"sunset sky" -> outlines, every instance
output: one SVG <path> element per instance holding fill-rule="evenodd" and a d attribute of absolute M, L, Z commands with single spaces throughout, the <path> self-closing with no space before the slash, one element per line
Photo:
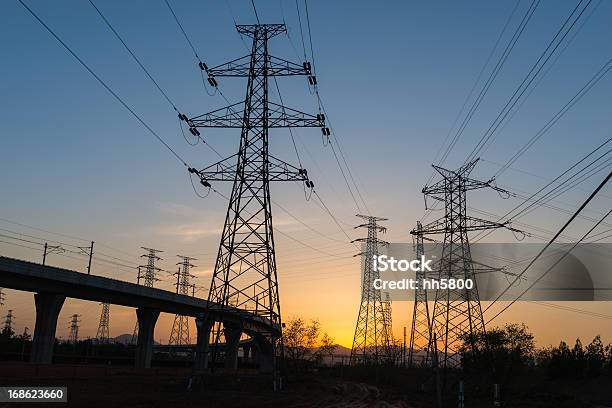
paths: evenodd
<path fill-rule="evenodd" d="M 510 16 L 508 27 L 486 68 L 487 75 L 531 1 L 334 2 L 311 0 L 308 4 L 317 77 L 328 117 L 352 173 L 346 176 L 357 197 L 354 203 L 330 146 L 323 145 L 319 129 L 295 130 L 298 153 L 321 197 L 341 225 L 341 229 L 314 198 L 306 200 L 300 185 L 279 183 L 272 186 L 272 194 L 282 314 L 320 320 L 323 329 L 346 348 L 351 346 L 360 297 L 359 259 L 344 233 L 355 239 L 366 233 L 352 228 L 361 221 L 354 214 L 367 213 L 388 218 L 386 241 L 412 242 L 409 232 L 426 211 L 421 188 L 428 182 L 437 153 L 455 126 L 455 120 Z M 0 3 L 0 86 L 4 100 L 0 115 L 0 255 L 41 262 L 44 241 L 72 250 L 96 241 L 93 274 L 135 282 L 142 246 L 163 249 L 162 274 L 155 286 L 172 290 L 178 254 L 193 256 L 198 286 L 209 287 L 227 202 L 213 193 L 203 199 L 195 195 L 186 170 L 14 0 Z M 192 166 L 201 168 L 219 159 L 206 145 L 190 146 L 183 140 L 175 112 L 104 24 L 88 1 L 66 0 L 54 2 L 31 0 L 26 3 Z M 560 48 L 537 84 L 484 151 L 473 176 L 486 181 L 566 103 L 612 55 L 612 2 L 595 1 L 568 40 L 568 46 Z M 227 105 L 223 97 L 206 95 L 195 57 L 163 1 L 97 1 L 95 2 L 181 111 L 191 117 Z M 612 135 L 610 128 L 612 78 L 606 76 L 497 181 L 498 185 L 520 194 L 530 195 Z M 542 1 L 477 112 L 443 165 L 452 168 L 460 166 L 574 7 L 577 1 Z M 233 23 L 256 23 L 250 1 L 234 0 L 212 2 L 173 0 L 172 4 L 201 58 L 210 66 L 246 55 L 245 43 L 236 32 Z M 603 318 L 536 304 L 518 302 L 496 322 L 526 322 L 541 346 L 580 337 L 587 342 L 600 333 L 605 343 L 612 343 L 611 306 L 604 302 L 563 303 L 569 307 L 606 314 Z M 303 52 L 295 1 L 256 1 L 261 22 L 286 23 L 290 33 L 270 42 L 271 54 L 302 63 Z M 82 314 L 81 336 L 95 336 L 101 307 L 97 303 L 69 300 L 62 309 L 56 334 L 67 338 L 71 314 Z M 285 105 L 317 114 L 317 102 L 303 77 L 278 78 Z M 0 307 L 0 318 L 13 309 L 17 333 L 34 326 L 33 294 L 5 290 L 5 304 Z M 516 197 L 503 200 L 495 191 L 478 191 L 468 196 L 468 206 L 481 212 L 472 215 L 495 219 L 522 201 Z M 549 238 L 570 215 L 550 208 L 539 208 L 515 225 Z M 559 208 L 574 211 L 612 167 L 608 161 L 600 172 L 550 203 Z M 239 130 L 203 130 L 202 136 L 225 157 L 236 152 Z M 297 165 L 298 161 L 288 130 L 272 130 L 270 139 L 272 154 Z M 111 305 L 111 336 L 133 332 L 135 313 L 132 309 Z M 403 326 L 410 326 L 411 302 L 393 302 L 394 335 L 401 339 Z M 49 255 L 48 264 L 84 271 L 88 260 L 74 253 Z M 219 87 L 232 103 L 244 99 L 245 79 L 221 78 Z M 612 192 L 609 185 L 584 213 L 596 219 L 611 206 Z M 155 340 L 167 343 L 173 316 L 162 314 L 156 328 Z M 564 235 L 579 238 L 593 223 L 579 219 Z M 515 242 L 512 232 L 500 230 L 485 239 L 490 242 Z M 218 183 L 215 188 L 227 195 L 232 185 Z M 443 215 L 435 210 L 424 222 Z M 542 242 L 542 238 L 528 236 L 527 241 Z M 611 228 L 603 225 L 595 233 Z"/>

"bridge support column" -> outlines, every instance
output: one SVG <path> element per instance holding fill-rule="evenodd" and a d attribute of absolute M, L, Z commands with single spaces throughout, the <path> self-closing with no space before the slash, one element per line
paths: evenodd
<path fill-rule="evenodd" d="M 213 323 L 210 318 L 202 314 L 195 319 L 197 331 L 197 337 L 196 352 L 194 364 L 195 371 L 208 369 L 208 359 L 210 335 Z"/>
<path fill-rule="evenodd" d="M 48 293 L 38 293 L 34 294 L 36 313 L 36 320 L 31 353 L 30 358 L 30 362 L 48 364 L 52 363 L 55 340 L 55 336 L 58 316 L 66 297 L 60 294 Z"/>
<path fill-rule="evenodd" d="M 136 311 L 138 322 L 138 335 L 135 362 L 135 366 L 138 368 L 150 368 L 153 351 L 154 333 L 155 325 L 160 313 L 158 310 L 146 308 L 138 308 Z"/>
<path fill-rule="evenodd" d="M 270 339 L 265 336 L 261 335 L 255 335 L 254 338 L 256 346 L 256 357 L 259 364 L 259 372 L 268 374 L 274 372 L 274 368 L 275 360 L 273 344 L 271 343 Z"/>
<path fill-rule="evenodd" d="M 225 358 L 225 368 L 235 370 L 238 368 L 238 356 L 239 344 L 242 333 L 242 330 L 239 326 L 231 324 L 224 324 L 224 331 L 226 347 Z"/>

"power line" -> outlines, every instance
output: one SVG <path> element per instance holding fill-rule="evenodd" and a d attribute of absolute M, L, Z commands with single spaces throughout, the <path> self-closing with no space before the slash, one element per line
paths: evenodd
<path fill-rule="evenodd" d="M 606 214 L 586 232 L 583 236 L 550 267 L 539 277 L 530 285 L 514 299 L 501 310 L 487 321 L 487 324 L 496 318 L 504 312 L 510 307 L 517 301 L 543 278 L 558 264 L 578 245 L 609 215 L 612 213 L 612 209 Z M 485 311 L 491 306 L 492 306 L 499 297 L 489 305 Z M 606 179 L 605 182 L 612 176 L 612 172 Z"/>
<path fill-rule="evenodd" d="M 612 69 L 612 57 L 606 61 L 606 62 L 568 102 L 548 120 L 544 126 L 536 132 L 537 133 L 513 155 L 495 174 L 494 177 L 497 177 L 507 170 L 509 166 L 513 164 L 530 148 L 551 128 L 595 85 Z"/>
<path fill-rule="evenodd" d="M 18 0 L 21 5 L 58 41 L 96 80 L 126 109 L 128 110 L 133 117 L 137 119 L 140 124 L 148 130 L 158 141 L 164 145 L 183 166 L 189 167 L 187 163 L 179 156 L 177 152 L 164 141 L 162 137 L 157 134 L 126 102 L 90 68 L 64 41 L 39 17 L 31 8 L 27 6 L 23 0 Z"/>
<path fill-rule="evenodd" d="M 522 81 L 508 100 L 500 112 L 483 135 L 472 151 L 466 158 L 464 163 L 468 163 L 473 158 L 477 157 L 479 153 L 489 141 L 502 123 L 547 63 L 589 6 L 592 0 L 589 0 L 575 18 L 566 30 L 566 27 L 572 18 L 580 7 L 584 0 L 580 0 L 536 61 Z M 560 39 L 556 41 L 560 34 Z"/>
<path fill-rule="evenodd" d="M 132 57 L 135 61 L 145 73 L 148 77 L 155 85 L 159 91 L 172 107 L 178 113 L 176 106 L 166 93 L 160 86 L 157 81 L 156 81 L 134 53 L 115 29 L 99 8 L 95 4 L 93 0 L 89 0 L 90 3 L 108 27 L 122 44 Z"/>
<path fill-rule="evenodd" d="M 485 312 L 511 288 L 537 260 L 556 240 L 563 232 L 574 220 L 580 213 L 608 182 L 612 176 L 612 171 L 608 175 L 589 196 L 578 209 L 565 223 L 551 239 L 523 270 L 522 272 L 518 274 L 508 287 L 507 287 L 486 307 Z M 610 214 L 611 210 L 600 219 L 577 243 L 579 243 Z M 531 289 L 532 285 L 527 289 Z"/>
<path fill-rule="evenodd" d="M 501 217 L 498 221 L 501 221 L 520 208 L 529 201 L 545 190 L 567 174 L 601 149 L 612 140 L 612 136 L 611 138 L 609 138 L 590 152 L 584 156 L 571 166 L 530 196 L 521 203 L 509 211 Z M 555 191 L 568 182 L 573 176 L 572 176 L 566 180 L 561 182 L 558 186 L 553 188 L 551 191 Z M 609 151 L 599 157 L 583 168 L 583 170 L 588 167 L 595 162 L 608 153 Z M 485 235 L 480 238 L 477 236 L 475 237 L 479 240 L 490 234 L 486 233 Z"/>

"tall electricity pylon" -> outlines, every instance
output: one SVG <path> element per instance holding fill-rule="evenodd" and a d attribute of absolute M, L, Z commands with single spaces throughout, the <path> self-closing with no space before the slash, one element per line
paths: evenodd
<path fill-rule="evenodd" d="M 235 308 L 267 318 L 276 328 L 263 336 L 271 343 L 274 357 L 279 354 L 282 347 L 282 330 L 271 206 L 270 181 L 302 181 L 307 188 L 313 187 L 305 169 L 298 168 L 274 156 L 269 153 L 269 128 L 321 127 L 324 134 L 329 134 L 322 114 L 312 115 L 287 107 L 269 100 L 269 78 L 279 76 L 312 76 L 310 63 L 297 64 L 269 54 L 268 41 L 272 38 L 287 32 L 285 24 L 236 25 L 238 33 L 252 39 L 251 53 L 245 56 L 211 68 L 201 63 L 201 68 L 207 72 L 209 83 L 216 87 L 218 77 L 247 77 L 247 87 L 245 100 L 199 116 L 188 118 L 183 114 L 178 114 L 181 119 L 187 121 L 192 134 L 199 135 L 197 128 L 240 128 L 241 132 L 239 149 L 236 154 L 200 170 L 189 168 L 190 173 L 198 175 L 202 185 L 209 188 L 212 181 L 228 181 L 233 183 L 208 298 L 209 302 L 216 303 L 228 313 Z M 212 353 L 214 361 L 222 325 L 218 322 L 213 330 L 215 346 Z"/>
<path fill-rule="evenodd" d="M 190 340 L 189 321 L 187 316 L 176 314 L 174 320 L 168 345 L 186 345 L 190 344 Z M 185 295 L 189 295 L 190 279 L 196 277 L 190 274 L 190 268 L 195 267 L 190 261 L 197 259 L 186 256 L 178 256 L 183 260 L 176 265 L 180 265 L 178 272 L 174 274 L 177 276 L 176 289 L 176 293 Z"/>
<path fill-rule="evenodd" d="M 69 342 L 75 344 L 78 342 L 79 336 L 79 325 L 80 321 L 79 319 L 80 315 L 76 314 L 73 314 L 70 321 L 70 326 Z"/>
<path fill-rule="evenodd" d="M 10 336 L 14 333 L 13 328 L 13 324 L 14 318 L 13 311 L 11 308 L 7 313 L 4 324 L 3 328 L 2 333 Z"/>
<path fill-rule="evenodd" d="M 445 369 L 461 366 L 459 350 L 462 344 L 462 336 L 467 335 L 473 340 L 475 334 L 484 332 L 485 328 L 479 296 L 475 281 L 474 264 L 471 256 L 468 232 L 502 228 L 519 231 L 510 227 L 508 222 L 498 223 L 472 217 L 467 215 L 466 192 L 477 189 L 490 188 L 501 194 L 510 196 L 510 193 L 494 185 L 494 179 L 479 181 L 468 177 L 478 161 L 476 159 L 453 171 L 434 165 L 434 169 L 442 176 L 441 180 L 430 186 L 424 187 L 422 191 L 425 196 L 443 202 L 445 206 L 445 216 L 422 227 L 422 234 L 444 234 L 444 240 L 438 274 L 439 278 L 470 279 L 475 283 L 473 288 L 437 290 L 431 322 L 438 343 L 436 347 L 439 351 L 438 364 Z"/>
<path fill-rule="evenodd" d="M 350 364 L 377 364 L 387 360 L 390 356 L 390 345 L 385 316 L 385 309 L 380 290 L 374 288 L 374 281 L 379 278 L 379 273 L 373 266 L 373 258 L 379 255 L 379 246 L 389 244 L 377 238 L 378 232 L 385 233 L 386 228 L 377 224 L 381 221 L 386 221 L 387 219 L 373 216 L 357 215 L 359 217 L 368 221 L 354 228 L 368 228 L 368 238 L 360 238 L 353 242 L 365 242 L 365 250 L 355 256 L 362 256 L 363 270 L 361 300 L 350 358 Z"/>
<path fill-rule="evenodd" d="M 389 292 L 384 292 L 383 309 L 384 318 L 383 323 L 383 344 L 387 345 L 387 351 L 386 355 L 388 356 L 390 362 L 396 363 L 396 352 L 396 348 L 395 339 L 393 334 L 392 315 L 392 304 Z"/>
<path fill-rule="evenodd" d="M 96 336 L 98 343 L 108 344 L 110 340 L 109 325 L 110 311 L 110 307 L 109 303 L 101 303 L 102 307 L 99 324 Z"/>
<path fill-rule="evenodd" d="M 153 287 L 156 280 L 158 280 L 156 276 L 158 272 L 162 271 L 162 269 L 156 266 L 156 262 L 163 259 L 156 254 L 163 252 L 163 251 L 151 248 L 140 247 L 148 252 L 140 256 L 147 259 L 147 264 L 139 266 L 138 269 L 137 284 L 141 285 L 141 279 L 143 279 L 143 286 L 149 287 Z M 131 340 L 131 344 L 136 344 L 138 336 L 138 321 L 136 321 L 133 335 Z"/>
<path fill-rule="evenodd" d="M 425 353 L 425 357 L 422 362 L 426 365 L 429 357 L 430 335 L 431 328 L 427 292 L 422 286 L 423 279 L 431 277 L 426 275 L 425 271 L 419 269 L 416 273 L 416 279 L 419 284 L 414 292 L 414 302 L 410 337 L 408 365 L 413 366 L 415 362 L 414 357 L 415 350 L 421 351 Z M 424 239 L 428 239 L 423 236 L 422 225 L 420 221 L 417 221 L 416 228 L 410 232 L 414 238 L 414 247 L 416 259 L 420 259 L 424 254 Z"/>

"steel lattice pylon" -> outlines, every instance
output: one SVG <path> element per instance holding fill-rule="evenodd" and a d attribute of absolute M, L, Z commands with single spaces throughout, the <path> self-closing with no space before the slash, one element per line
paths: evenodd
<path fill-rule="evenodd" d="M 102 307 L 99 324 L 97 331 L 96 337 L 99 343 L 109 343 L 110 339 L 109 329 L 110 307 L 109 303 L 101 303 Z"/>
<path fill-rule="evenodd" d="M 209 293 L 208 300 L 226 309 L 231 306 L 242 311 L 247 311 L 269 319 L 275 329 L 265 335 L 272 345 L 274 356 L 278 353 L 282 344 L 281 320 L 270 194 L 270 181 L 300 181 L 310 188 L 314 185 L 308 178 L 306 170 L 295 167 L 269 154 L 269 144 L 268 133 L 270 128 L 307 127 L 321 127 L 324 134 L 330 131 L 325 127 L 323 114 L 312 115 L 269 101 L 269 77 L 302 75 L 311 77 L 310 63 L 296 64 L 268 54 L 268 40 L 287 31 L 284 24 L 236 25 L 239 34 L 252 39 L 251 54 L 211 68 L 201 64 L 201 68 L 207 71 L 210 85 L 217 86 L 217 77 L 248 77 L 246 96 L 244 101 L 192 118 L 179 114 L 182 119 L 187 121 L 191 133 L 199 135 L 197 128 L 241 128 L 241 135 L 238 153 L 200 170 L 189 168 L 190 173 L 197 175 L 204 186 L 209 188 L 212 181 L 232 181 L 233 185 Z M 222 331 L 222 324 L 218 322 L 213 330 L 214 336 L 213 361 Z"/>
<path fill-rule="evenodd" d="M 3 333 L 11 335 L 14 333 L 13 330 L 13 323 L 14 319 L 13 310 L 9 309 L 5 318 L 5 320 L 2 332 Z"/>
<path fill-rule="evenodd" d="M 444 240 L 441 259 L 438 265 L 439 278 L 470 279 L 474 282 L 474 289 L 441 289 L 436 291 L 433 313 L 431 318 L 432 332 L 437 338 L 439 354 L 438 362 L 444 369 L 457 367 L 461 365 L 459 350 L 462 344 L 461 337 L 465 334 L 471 335 L 486 331 L 477 288 L 475 282 L 474 263 L 471 257 L 468 232 L 500 228 L 514 229 L 509 227 L 509 223 L 493 222 L 468 216 L 466 212 L 466 191 L 484 188 L 491 188 L 503 194 L 509 194 L 506 190 L 496 187 L 493 179 L 486 181 L 478 181 L 468 177 L 478 161 L 477 158 L 454 171 L 448 170 L 435 165 L 433 167 L 444 179 L 430 186 L 423 187 L 422 193 L 445 204 L 445 216 L 422 227 L 422 234 L 444 234 Z"/>
<path fill-rule="evenodd" d="M 426 365 L 429 357 L 430 333 L 431 328 L 427 292 L 420 283 L 415 290 L 414 295 L 414 300 L 410 338 L 408 363 L 410 367 L 415 364 L 414 357 L 415 350 L 419 350 L 425 353 L 425 357 L 422 362 Z M 424 254 L 424 239 L 421 222 L 417 220 L 417 227 L 410 232 L 415 238 L 414 246 L 416 259 L 420 259 Z M 417 282 L 421 282 L 427 277 L 425 272 L 419 269 L 416 273 L 416 278 Z"/>
<path fill-rule="evenodd" d="M 162 260 L 157 254 L 163 252 L 163 251 L 151 248 L 140 247 L 148 252 L 140 256 L 147 259 L 147 264 L 138 267 L 137 284 L 141 285 L 140 280 L 144 278 L 143 286 L 149 287 L 153 287 L 156 280 L 158 280 L 156 276 L 158 272 L 163 270 L 155 265 L 157 261 Z M 138 336 L 138 321 L 137 319 L 130 344 L 136 344 Z M 144 268 L 144 274 L 142 273 Z"/>
<path fill-rule="evenodd" d="M 388 360 L 391 356 L 390 350 L 391 342 L 389 337 L 390 329 L 387 325 L 387 314 L 385 310 L 385 305 L 381 297 L 381 291 L 373 286 L 374 280 L 379 278 L 379 273 L 373 266 L 373 258 L 379 255 L 379 246 L 389 244 L 377 238 L 378 232 L 386 232 L 386 228 L 377 224 L 381 221 L 385 221 L 388 219 L 373 216 L 357 215 L 357 216 L 368 221 L 354 228 L 368 228 L 368 238 L 359 238 L 355 242 L 365 242 L 365 250 L 355 256 L 362 256 L 363 268 L 361 299 L 350 358 L 350 364 L 377 364 Z"/>
<path fill-rule="evenodd" d="M 176 314 L 174 320 L 168 344 L 175 345 L 186 345 L 190 344 L 190 333 L 188 316 Z M 177 276 L 176 293 L 184 295 L 189 295 L 190 279 L 196 277 L 190 274 L 190 268 L 196 267 L 190 262 L 197 259 L 186 256 L 181 256 L 177 256 L 183 260 L 176 265 L 180 266 L 178 271 L 175 275 Z"/>
<path fill-rule="evenodd" d="M 80 321 L 79 319 L 80 315 L 77 314 L 73 314 L 70 321 L 70 325 L 69 342 L 72 343 L 76 344 L 78 342 L 79 336 L 79 325 Z"/>

